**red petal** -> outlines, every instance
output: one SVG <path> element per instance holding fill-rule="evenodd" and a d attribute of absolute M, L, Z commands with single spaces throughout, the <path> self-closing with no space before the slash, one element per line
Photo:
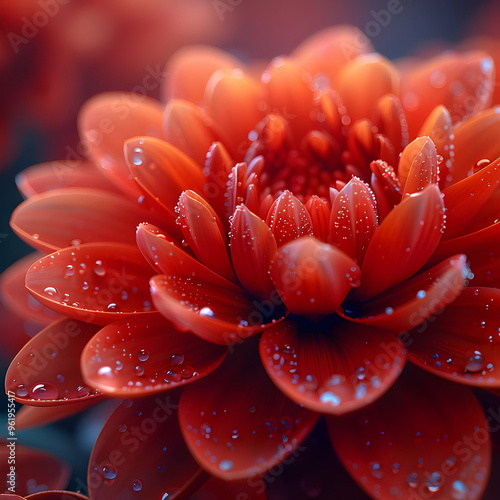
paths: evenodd
<path fill-rule="evenodd" d="M 172 273 L 171 275 L 155 276 L 151 281 L 151 290 L 154 303 L 158 310 L 180 330 L 190 330 L 200 337 L 210 342 L 227 345 L 238 342 L 264 330 L 283 316 L 283 308 L 280 298 L 276 295 L 269 300 L 251 302 L 241 289 L 229 288 L 198 278 L 186 277 Z"/>
<path fill-rule="evenodd" d="M 80 494 L 68 491 L 61 490 L 57 491 L 53 490 L 54 491 L 49 491 L 37 493 L 27 496 L 25 500 L 87 500 L 87 497 Z"/>
<path fill-rule="evenodd" d="M 187 450 L 179 430 L 177 417 L 178 397 L 173 393 L 133 401 L 126 399 L 107 421 L 96 442 L 90 459 L 88 479 L 90 495 L 93 500 L 105 500 L 123 498 L 148 499 L 161 498 L 168 493 L 168 498 L 190 498 L 183 494 L 188 483 L 196 478 L 199 473 L 199 468 Z"/>
<path fill-rule="evenodd" d="M 261 366 L 253 345 L 240 348 L 210 377 L 185 389 L 181 397 L 179 412 L 180 427 L 190 451 L 203 468 L 212 475 L 227 480 L 236 480 L 258 475 L 273 467 L 292 453 L 315 425 L 318 416 L 301 408 L 285 398 L 272 383 Z"/>
<path fill-rule="evenodd" d="M 145 219 L 151 219 L 148 213 L 122 196 L 109 192 L 87 188 L 66 188 L 68 189 L 55 190 L 34 196 L 19 205 L 12 214 L 10 224 L 15 233 L 33 247 L 45 253 L 50 253 L 61 248 L 84 243 L 109 241 L 124 243 L 134 243 L 135 227 Z"/>
<path fill-rule="evenodd" d="M 15 471 L 16 477 L 14 483 L 16 494 L 24 496 L 34 492 L 40 489 L 62 489 L 68 484 L 70 477 L 70 468 L 64 463 L 57 458 L 46 453 L 15 443 Z M 0 474 L 3 479 L 3 487 L 5 492 L 8 492 L 7 488 L 10 486 L 8 472 L 10 472 L 11 465 L 8 460 L 10 454 L 9 443 L 12 447 L 12 441 L 2 443 L 0 451 Z"/>
<path fill-rule="evenodd" d="M 361 270 L 362 276 L 361 287 L 355 292 L 358 298 L 364 298 L 371 297 L 407 279 L 422 267 L 434 251 L 441 237 L 441 228 L 443 221 L 443 203 L 438 187 L 433 185 L 426 188 L 422 191 L 409 196 L 390 212 L 374 235 L 368 247 Z"/>
<path fill-rule="evenodd" d="M 296 402 L 311 410 L 322 413 L 341 414 L 369 405 L 387 391 L 401 373 L 406 360 L 405 351 L 394 334 L 385 330 L 360 326 L 345 322 L 314 324 L 307 324 L 300 327 L 290 321 L 285 321 L 263 333 L 260 343 L 260 352 L 263 364 L 272 380 L 282 392 Z"/>
<path fill-rule="evenodd" d="M 354 176 L 342 189 L 336 197 L 333 203 L 330 222 L 330 242 L 361 265 L 369 243 L 378 228 L 376 205 L 373 193 L 367 185 Z"/>
<path fill-rule="evenodd" d="M 140 320 L 129 320 L 113 323 L 100 330 L 88 343 L 83 350 L 81 361 L 83 375 L 88 384 L 113 397 L 132 397 L 146 395 L 168 390 L 196 381 L 212 372 L 223 360 L 228 351 L 223 347 L 207 343 L 188 333 L 179 333 L 160 314 L 156 317 Z"/>
<path fill-rule="evenodd" d="M 376 137 L 377 129 L 369 120 L 363 119 L 358 121 L 350 128 L 347 140 L 347 147 L 349 155 L 349 162 L 351 162 L 356 166 L 360 176 L 366 180 L 369 173 L 368 167 L 371 161 L 380 158 L 379 147 Z"/>
<path fill-rule="evenodd" d="M 450 303 L 460 294 L 464 286 L 464 279 L 468 272 L 465 255 L 457 255 L 450 259 L 437 265 L 428 271 L 420 274 L 409 280 L 381 294 L 377 298 L 362 305 L 361 317 L 342 316 L 348 319 L 369 326 L 382 327 L 399 333 L 406 332 L 420 324 Z"/>
<path fill-rule="evenodd" d="M 456 382 L 483 387 L 500 387 L 500 375 L 497 370 L 496 362 L 499 358 L 500 346 L 498 335 L 500 320 L 500 290 L 493 288 L 485 288 L 471 287 L 464 290 L 456 300 L 419 327 L 410 332 L 408 347 L 411 360 L 430 372 Z"/>
<path fill-rule="evenodd" d="M 263 89 L 258 83 L 238 69 L 215 72 L 207 83 L 204 102 L 208 106 L 210 115 L 224 131 L 228 138 L 227 147 L 236 154 L 236 158 L 243 158 L 249 143 L 248 134 L 260 121 L 264 116 L 264 110 L 262 109 Z"/>
<path fill-rule="evenodd" d="M 174 210 L 180 195 L 185 189 L 192 189 L 202 192 L 204 181 L 201 166 L 196 164 L 193 160 L 178 149 L 164 141 L 150 137 L 136 138 L 125 141 L 125 156 L 131 172 L 140 186 L 161 204 L 171 215 L 175 216 Z"/>
<path fill-rule="evenodd" d="M 261 219 L 250 211 L 244 205 L 240 205 L 236 210 L 233 216 L 231 228 L 231 241 L 230 246 L 232 262 L 237 276 L 243 287 L 253 294 L 260 296 L 267 296 L 275 289 L 268 273 L 271 260 L 277 252 L 277 245 L 271 230 Z"/>
<path fill-rule="evenodd" d="M 79 130 L 85 155 L 89 155 L 104 171 L 109 178 L 125 192 L 130 194 L 137 198 L 141 194 L 137 187 L 129 178 L 129 172 L 125 162 L 123 147 L 124 142 L 131 137 L 142 135 L 157 137 L 161 137 L 163 114 L 163 105 L 159 102 L 144 95 L 120 92 L 110 92 L 97 95 L 86 102 L 80 111 L 78 123 Z"/>
<path fill-rule="evenodd" d="M 312 236 L 313 232 L 312 223 L 311 219 L 307 210 L 301 202 L 291 192 L 287 190 L 278 197 L 273 204 L 267 216 L 267 223 L 275 237 L 277 245 L 279 247 L 298 238 L 308 235 Z"/>
<path fill-rule="evenodd" d="M 369 38 L 358 28 L 349 26 L 337 26 L 333 28 L 327 28 L 316 33 L 307 39 L 298 46 L 291 55 L 304 70 L 314 76 L 319 74 L 321 76 L 325 75 L 329 77 L 331 86 L 336 82 L 340 70 L 348 61 L 354 59 L 359 55 L 371 52 L 374 50 Z"/>
<path fill-rule="evenodd" d="M 455 152 L 454 151 L 454 134 L 451 117 L 448 110 L 443 106 L 439 104 L 428 117 L 418 133 L 418 137 L 428 136 L 434 144 L 437 152 L 442 158 L 439 168 L 439 184 L 441 188 L 449 186 L 453 179 L 452 173 L 454 169 Z"/>
<path fill-rule="evenodd" d="M 377 203 L 377 210 L 380 222 L 385 219 L 392 209 L 401 202 L 402 196 L 402 189 L 401 184 L 395 173 L 393 167 L 382 161 L 378 160 L 371 162 L 370 169 L 372 170 L 371 185 L 375 195 Z"/>
<path fill-rule="evenodd" d="M 313 107 L 313 92 L 314 88 L 311 76 L 298 66 L 291 60 L 280 58 L 275 58 L 270 64 L 263 74 L 261 79 L 265 86 L 267 94 L 266 100 L 269 106 L 271 112 L 283 116 L 287 121 L 295 139 L 300 140 L 312 127 L 312 123 L 311 111 Z"/>
<path fill-rule="evenodd" d="M 304 237 L 287 244 L 279 249 L 271 265 L 270 275 L 276 289 L 289 311 L 295 314 L 330 314 L 336 311 L 352 286 L 357 286 L 360 277 L 359 268 L 354 260 L 335 247 L 319 241 L 312 237 Z"/>
<path fill-rule="evenodd" d="M 320 113 L 317 118 L 320 125 L 330 134 L 339 141 L 343 142 L 344 138 L 347 134 L 347 126 L 351 121 L 351 120 L 342 101 L 336 92 L 330 89 L 325 89 L 317 100 Z"/>
<path fill-rule="evenodd" d="M 328 242 L 331 211 L 328 204 L 317 196 L 313 195 L 308 200 L 305 205 L 310 217 L 313 229 L 313 235 L 322 242 Z"/>
<path fill-rule="evenodd" d="M 35 406 L 53 406 L 80 401 L 101 396 L 98 392 L 85 385 L 79 367 L 80 354 L 90 338 L 98 331 L 99 327 L 71 319 L 65 318 L 47 327 L 27 343 L 13 360 L 6 374 L 6 390 L 13 394 L 18 402 Z"/>
<path fill-rule="evenodd" d="M 16 177 L 16 183 L 21 193 L 27 198 L 50 190 L 64 188 L 92 188 L 119 193 L 118 188 L 104 175 L 102 170 L 96 166 L 93 162 L 69 160 L 63 161 L 55 161 L 38 164 L 28 168 L 19 173 Z"/>
<path fill-rule="evenodd" d="M 148 261 L 159 273 L 164 274 L 174 273 L 187 279 L 195 277 L 238 292 L 240 288 L 228 281 L 211 270 L 189 255 L 184 251 L 168 240 L 161 230 L 150 224 L 142 224 L 138 226 L 137 235 L 137 244 L 143 255 Z"/>
<path fill-rule="evenodd" d="M 394 95 L 388 94 L 383 96 L 378 100 L 376 109 L 377 115 L 375 122 L 380 133 L 387 137 L 391 144 L 398 153 L 408 144 L 409 138 L 408 127 L 405 114 L 400 101 L 398 97 Z"/>
<path fill-rule="evenodd" d="M 225 481 L 212 476 L 190 500 L 265 500 L 268 498 L 265 491 L 266 487 L 264 481 L 257 477 L 246 480 L 236 481 Z"/>
<path fill-rule="evenodd" d="M 8 307 L 16 314 L 22 318 L 43 325 L 47 325 L 60 317 L 60 315 L 47 308 L 34 299 L 28 292 L 25 286 L 25 277 L 28 270 L 33 263 L 41 257 L 37 252 L 26 256 L 16 262 L 3 272 L 0 277 L 0 290 L 2 301 Z"/>
<path fill-rule="evenodd" d="M 481 407 L 469 389 L 427 375 L 423 372 L 415 370 L 404 375 L 386 395 L 372 405 L 358 412 L 327 420 L 331 440 L 345 467 L 362 488 L 373 498 L 384 500 L 403 498 L 410 500 L 429 498 L 439 500 L 460 499 L 480 500 L 489 475 L 491 446 L 488 429 L 492 428 L 487 424 Z"/>
<path fill-rule="evenodd" d="M 223 218 L 229 221 L 230 218 L 233 214 L 237 206 L 245 202 L 248 176 L 249 177 L 247 165 L 245 162 L 234 164 L 228 177 L 227 188 L 224 194 L 225 202 L 224 200 L 225 214 Z"/>
<path fill-rule="evenodd" d="M 193 191 L 184 191 L 180 197 L 176 210 L 178 217 L 177 221 L 180 226 L 186 242 L 201 262 L 209 268 L 231 281 L 236 281 L 228 254 L 226 236 L 219 218 L 211 206 L 202 198 Z"/>
<path fill-rule="evenodd" d="M 394 67 L 390 61 L 377 54 L 369 54 L 359 56 L 344 67 L 338 77 L 338 81 L 337 88 L 353 124 L 357 119 L 370 118 L 374 112 L 377 101 L 383 96 L 387 94 L 398 94 L 399 82 L 399 77 Z"/>
<path fill-rule="evenodd" d="M 214 129 L 215 123 L 199 107 L 188 101 L 178 99 L 172 101 L 168 104 L 164 114 L 163 128 L 166 141 L 173 145 L 191 158 L 199 165 L 203 165 L 209 149 L 212 143 L 218 140 L 218 135 Z"/>
<path fill-rule="evenodd" d="M 447 188 L 443 192 L 446 209 L 446 224 L 443 239 L 448 239 L 455 238 L 462 235 L 464 229 L 475 217 L 500 185 L 500 158 L 468 177 Z"/>
<path fill-rule="evenodd" d="M 398 168 L 398 176 L 401 182 L 404 186 L 403 197 L 410 195 L 422 190 L 429 185 L 436 184 L 438 179 L 438 167 L 436 149 L 432 140 L 428 137 L 420 137 L 416 139 L 405 148 L 401 156 Z"/>
<path fill-rule="evenodd" d="M 60 313 L 74 318 L 99 324 L 105 324 L 130 316 L 149 314 L 151 308 L 148 280 L 152 273 L 150 267 L 142 257 L 137 247 L 115 243 L 92 243 L 67 248 L 37 261 L 29 270 L 26 276 L 26 286 L 31 294 L 43 304 Z"/>
<path fill-rule="evenodd" d="M 165 81 L 165 85 L 162 92 L 163 100 L 167 102 L 175 98 L 184 99 L 200 105 L 204 97 L 206 85 L 212 74 L 219 69 L 228 69 L 241 67 L 241 62 L 226 52 L 216 48 L 207 46 L 188 46 L 178 51 L 170 59 L 166 68 L 166 72 L 169 76 Z"/>

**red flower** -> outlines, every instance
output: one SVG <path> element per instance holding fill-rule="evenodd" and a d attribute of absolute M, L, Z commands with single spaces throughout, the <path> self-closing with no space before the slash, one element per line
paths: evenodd
<path fill-rule="evenodd" d="M 324 413 L 332 443 L 346 469 L 371 498 L 481 498 L 490 471 L 490 427 L 468 385 L 497 389 L 499 271 L 497 255 L 500 165 L 500 146 L 493 139 L 500 125 L 498 109 L 487 109 L 490 95 L 477 94 L 493 77 L 492 61 L 484 55 L 444 56 L 403 76 L 401 95 L 397 70 L 356 31 L 344 28 L 320 33 L 294 51 L 288 59 L 274 59 L 258 80 L 231 56 L 209 48 L 186 49 L 172 59 L 165 88 L 166 108 L 153 100 L 129 94 L 103 94 L 86 103 L 78 122 L 89 163 L 56 162 L 30 168 L 18 178 L 20 189 L 29 198 L 12 215 L 12 228 L 36 249 L 51 254 L 36 261 L 26 273 L 26 287 L 40 303 L 65 316 L 42 331 L 21 350 L 7 373 L 7 388 L 16 392 L 18 401 L 43 408 L 41 418 L 55 418 L 60 404 L 65 415 L 103 397 L 148 398 L 124 402 L 108 421 L 95 446 L 88 474 L 91 498 L 171 498 L 189 498 L 210 475 L 223 480 L 247 481 L 231 486 L 242 494 L 263 495 L 261 475 L 300 452 L 300 445 Z M 464 91 L 455 94 L 450 83 L 437 93 L 425 87 L 438 71 Z M 461 105 L 473 94 L 476 99 L 473 110 Z M 408 368 L 398 381 L 407 358 L 420 368 Z M 213 478 L 205 488 L 221 486 Z"/>

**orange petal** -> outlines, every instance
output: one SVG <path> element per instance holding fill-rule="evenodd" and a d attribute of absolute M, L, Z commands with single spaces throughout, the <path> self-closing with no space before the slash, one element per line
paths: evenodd
<path fill-rule="evenodd" d="M 210 115 L 225 133 L 228 140 L 226 145 L 230 151 L 234 151 L 236 159 L 242 159 L 249 145 L 249 134 L 261 120 L 264 116 L 263 101 L 264 95 L 262 87 L 255 81 L 240 70 L 216 71 L 207 83 L 204 102 L 208 107 Z"/>
<path fill-rule="evenodd" d="M 401 182 L 404 186 L 403 194 L 403 198 L 422 190 L 429 185 L 436 184 L 438 179 L 438 167 L 436 149 L 432 140 L 428 137 L 419 137 L 412 142 L 404 149 L 399 161 L 398 172 L 398 176 Z"/>
<path fill-rule="evenodd" d="M 67 188 L 47 192 L 33 196 L 18 206 L 11 216 L 11 226 L 18 236 L 35 248 L 45 253 L 49 253 L 62 248 L 83 243 L 100 242 L 104 241 L 126 243 L 134 243 L 136 225 L 146 219 L 154 218 L 149 213 L 120 195 L 95 189 L 85 188 Z"/>
<path fill-rule="evenodd" d="M 386 94 L 377 101 L 376 108 L 376 113 L 377 117 L 375 123 L 380 133 L 385 135 L 398 153 L 408 144 L 409 139 L 408 126 L 404 112 L 400 101 L 397 96 L 390 94 Z M 429 135 L 427 134 L 419 134 L 422 135 Z"/>
<path fill-rule="evenodd" d="M 262 362 L 270 377 L 280 390 L 298 404 L 316 412 L 339 415 L 369 405 L 388 390 L 400 374 L 405 364 L 405 350 L 397 338 L 389 331 L 376 328 L 368 328 L 347 322 L 307 324 L 301 328 L 292 322 L 285 321 L 263 333 L 259 346 Z"/>
<path fill-rule="evenodd" d="M 217 215 L 210 205 L 202 198 L 192 191 L 186 191 L 181 194 L 177 207 L 178 221 L 186 242 L 197 257 L 206 266 L 227 279 L 231 281 L 236 281 L 228 254 L 226 237 L 220 221 Z"/>
<path fill-rule="evenodd" d="M 218 367 L 225 357 L 227 350 L 223 347 L 208 343 L 189 333 L 176 331 L 159 313 L 158 317 L 117 322 L 105 327 L 92 337 L 83 350 L 81 360 L 83 377 L 89 385 L 113 397 L 139 397 L 161 392 L 194 382 L 209 374 Z"/>
<path fill-rule="evenodd" d="M 287 190 L 278 197 L 273 204 L 267 216 L 267 223 L 275 237 L 278 246 L 281 246 L 291 241 L 304 236 L 313 234 L 312 222 L 308 212 L 304 206 L 291 192 Z"/>
<path fill-rule="evenodd" d="M 190 330 L 201 338 L 213 343 L 229 345 L 243 340 L 260 332 L 282 318 L 284 313 L 281 301 L 277 296 L 269 300 L 251 302 L 241 289 L 229 288 L 196 278 L 186 278 L 179 274 L 172 273 L 171 275 L 161 275 L 153 277 L 151 281 L 151 291 L 154 304 L 163 315 L 173 323 L 176 328 L 182 331 Z"/>
<path fill-rule="evenodd" d="M 369 245 L 363 262 L 361 287 L 357 289 L 355 295 L 358 299 L 371 297 L 407 279 L 422 267 L 434 251 L 441 237 L 444 209 L 443 203 L 440 192 L 436 185 L 432 185 L 419 192 L 409 196 L 390 212 L 374 235 Z"/>
<path fill-rule="evenodd" d="M 377 216 L 374 195 L 368 186 L 354 176 L 342 189 L 336 197 L 333 203 L 330 222 L 330 242 L 361 265 L 369 243 L 378 228 Z"/>
<path fill-rule="evenodd" d="M 165 140 L 180 150 L 191 158 L 199 165 L 203 165 L 210 147 L 213 142 L 219 140 L 219 136 L 215 129 L 215 124 L 206 113 L 196 105 L 188 101 L 177 99 L 169 102 L 164 113 L 163 127 Z"/>
<path fill-rule="evenodd" d="M 347 127 L 351 122 L 351 118 L 347 115 L 347 111 L 339 95 L 334 91 L 330 89 L 325 89 L 317 100 L 318 106 L 320 112 L 316 118 L 320 125 L 331 135 L 341 142 L 347 134 Z"/>
<path fill-rule="evenodd" d="M 260 296 L 267 296 L 275 289 L 268 274 L 270 262 L 277 251 L 277 245 L 271 230 L 259 217 L 255 215 L 244 205 L 240 205 L 236 210 L 233 216 L 231 228 L 231 239 L 230 246 L 232 262 L 237 276 L 243 287 L 251 293 Z"/>
<path fill-rule="evenodd" d="M 113 243 L 91 243 L 67 248 L 45 257 L 32 265 L 26 276 L 26 286 L 31 294 L 43 304 L 57 312 L 73 318 L 98 324 L 104 324 L 131 316 L 151 314 L 152 306 L 150 300 L 148 281 L 152 273 L 151 268 L 143 258 L 136 246 Z"/>
<path fill-rule="evenodd" d="M 202 190 L 204 182 L 201 166 L 197 164 L 180 150 L 166 142 L 152 137 L 136 137 L 125 141 L 125 155 L 130 171 L 139 185 L 162 205 L 171 215 L 175 216 L 175 207 L 181 193 L 186 189 Z"/>
<path fill-rule="evenodd" d="M 196 104 L 201 104 L 204 97 L 206 85 L 208 81 L 214 72 L 221 69 L 229 69 L 241 67 L 241 62 L 225 51 L 213 47 L 201 46 L 190 46 L 182 48 L 171 57 L 166 68 L 166 73 L 170 76 L 166 79 L 162 94 L 163 99 L 166 103 L 172 99 L 184 99 L 192 102 Z"/>
<path fill-rule="evenodd" d="M 380 223 L 388 215 L 393 208 L 401 202 L 402 196 L 402 190 L 401 183 L 396 175 L 393 167 L 382 161 L 376 160 L 369 165 L 372 172 L 371 184 L 377 203 L 377 210 Z"/>
<path fill-rule="evenodd" d="M 342 316 L 350 320 L 368 326 L 380 327 L 400 333 L 406 332 L 417 326 L 449 304 L 460 294 L 465 284 L 465 278 L 468 273 L 468 268 L 465 255 L 455 255 L 454 257 L 439 264 L 429 270 L 418 275 L 402 284 L 391 289 L 381 294 L 377 298 L 362 305 L 361 317 Z"/>
<path fill-rule="evenodd" d="M 347 294 L 351 287 L 359 284 L 359 268 L 353 260 L 337 248 L 321 242 L 312 237 L 304 237 L 288 243 L 279 249 L 271 265 L 270 275 L 276 289 L 289 311 L 295 314 L 331 314 L 336 310 Z"/>
<path fill-rule="evenodd" d="M 380 155 L 379 150 L 379 144 L 376 138 L 377 129 L 370 120 L 363 119 L 358 121 L 350 128 L 347 140 L 347 147 L 349 154 L 349 162 L 352 162 L 361 171 L 360 176 L 368 181 L 369 172 L 368 167 L 373 160 L 379 159 Z"/>
<path fill-rule="evenodd" d="M 354 123 L 357 119 L 367 118 L 371 118 L 375 111 L 377 101 L 386 94 L 394 94 L 398 95 L 399 87 L 399 77 L 396 70 L 390 61 L 377 54 L 369 54 L 359 56 L 355 59 L 347 64 L 341 71 L 338 77 L 337 89 L 347 110 L 349 116 Z"/>
<path fill-rule="evenodd" d="M 161 103 L 144 95 L 121 92 L 109 92 L 95 96 L 86 102 L 79 112 L 78 126 L 83 146 L 88 150 L 88 154 L 112 181 L 121 189 L 137 198 L 141 194 L 137 187 L 129 178 L 129 172 L 124 158 L 123 143 L 131 137 L 142 135 L 161 137 L 162 133 L 163 107 Z"/>

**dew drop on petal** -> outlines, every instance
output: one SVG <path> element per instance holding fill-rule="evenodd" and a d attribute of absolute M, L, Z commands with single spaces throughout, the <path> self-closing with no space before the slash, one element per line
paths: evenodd
<path fill-rule="evenodd" d="M 138 480 L 136 480 L 135 482 L 134 480 L 132 487 L 134 491 L 140 491 L 142 488 L 142 482 Z"/>
<path fill-rule="evenodd" d="M 88 386 L 78 386 L 76 390 L 76 394 L 78 398 L 84 397 L 89 395 L 91 390 L 90 389 Z"/>
<path fill-rule="evenodd" d="M 475 351 L 466 359 L 465 369 L 470 372 L 477 372 L 482 370 L 485 366 L 485 362 L 483 354 L 479 351 Z"/>
<path fill-rule="evenodd" d="M 20 384 L 16 389 L 16 395 L 20 397 L 24 397 L 28 395 L 28 389 L 22 384 Z"/>
<path fill-rule="evenodd" d="M 148 360 L 149 358 L 149 352 L 146 350 L 140 350 L 137 356 L 138 360 L 142 362 L 144 362 Z"/>
<path fill-rule="evenodd" d="M 205 317 L 214 318 L 215 316 L 214 312 L 213 311 L 210 307 L 204 307 L 200 309 L 199 314 L 201 317 Z"/>
<path fill-rule="evenodd" d="M 408 483 L 410 487 L 415 488 L 418 486 L 418 474 L 414 472 L 408 474 L 407 478 L 406 478 Z"/>
<path fill-rule="evenodd" d="M 93 270 L 96 275 L 100 277 L 101 277 L 105 276 L 106 272 L 106 271 L 101 260 L 96 260 L 95 263 Z"/>
<path fill-rule="evenodd" d="M 181 371 L 181 375 L 183 379 L 188 379 L 192 377 L 194 373 L 194 369 L 190 366 L 184 366 Z"/>
<path fill-rule="evenodd" d="M 227 471 L 232 469 L 234 464 L 233 463 L 231 460 L 222 460 L 219 465 L 219 468 L 223 471 Z"/>
<path fill-rule="evenodd" d="M 184 355 L 180 353 L 173 353 L 172 355 L 171 353 L 170 360 L 171 364 L 176 366 L 181 365 L 184 361 Z"/>
<path fill-rule="evenodd" d="M 434 472 L 430 474 L 430 475 L 426 480 L 426 484 L 429 491 L 433 493 L 437 492 L 440 488 L 442 483 L 442 479 L 440 473 L 438 472 Z"/>
<path fill-rule="evenodd" d="M 75 273 L 75 269 L 73 265 L 67 265 L 65 269 L 64 274 L 69 277 L 74 275 Z"/>
<path fill-rule="evenodd" d="M 62 300 L 61 299 L 61 296 L 57 288 L 50 286 L 49 286 L 44 289 L 44 293 L 48 295 L 51 299 L 58 301 Z"/>
<path fill-rule="evenodd" d="M 111 464 L 109 464 L 102 467 L 102 472 L 105 478 L 109 480 L 111 480 L 115 479 L 117 475 L 117 471 L 115 467 Z"/>
<path fill-rule="evenodd" d="M 137 365 L 134 370 L 135 374 L 138 376 L 143 376 L 144 374 L 144 368 L 142 366 L 138 365 Z"/>
<path fill-rule="evenodd" d="M 40 383 L 33 386 L 30 391 L 30 398 L 38 400 L 51 400 L 58 399 L 59 393 L 57 387 L 52 384 L 48 383 Z"/>

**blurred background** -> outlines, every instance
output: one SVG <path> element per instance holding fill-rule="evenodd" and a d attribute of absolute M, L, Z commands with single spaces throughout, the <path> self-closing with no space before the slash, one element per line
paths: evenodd
<path fill-rule="evenodd" d="M 458 45 L 491 47 L 499 55 L 498 41 L 479 39 L 475 37 L 495 37 L 500 19 L 500 4 L 494 0 L 399 0 L 400 10 L 384 27 L 376 20 L 377 12 L 388 7 L 389 1 L 338 0 L 85 0 L 17 0 L 0 2 L 0 271 L 31 250 L 10 231 L 8 224 L 10 213 L 22 200 L 15 187 L 14 177 L 20 170 L 39 162 L 64 158 L 77 143 L 76 118 L 79 107 L 90 95 L 107 90 L 131 91 L 139 86 L 148 73 L 161 71 L 169 57 L 177 48 L 190 43 L 209 43 L 226 49 L 245 61 L 264 60 L 291 52 L 303 39 L 322 28 L 338 24 L 353 24 L 366 33 L 377 50 L 392 59 L 415 54 L 423 55 Z M 76 478 L 85 478 L 87 460 L 105 411 L 100 409 L 84 416 L 85 425 L 76 419 L 50 428 L 42 434 L 28 430 L 22 437 L 23 443 L 50 449 L 72 463 L 74 470 L 72 489 L 77 489 Z M 159 99 L 159 86 L 147 94 Z M 4 371 L 8 361 L 8 353 L 3 361 Z"/>

